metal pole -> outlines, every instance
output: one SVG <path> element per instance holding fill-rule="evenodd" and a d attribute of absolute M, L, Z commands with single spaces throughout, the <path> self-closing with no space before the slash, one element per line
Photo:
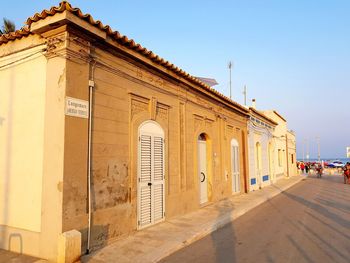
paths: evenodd
<path fill-rule="evenodd" d="M 231 77 L 231 73 L 232 63 L 231 60 L 228 64 L 229 72 L 229 81 L 230 95 L 230 99 L 232 99 L 232 90 Z"/>
<path fill-rule="evenodd" d="M 304 138 L 303 147 L 303 162 L 305 162 L 305 151 L 306 141 Z"/>
<path fill-rule="evenodd" d="M 317 141 L 318 151 L 318 162 L 320 162 L 320 139 L 317 135 L 316 139 Z"/>
<path fill-rule="evenodd" d="M 93 94 L 93 90 L 95 85 L 94 80 L 94 69 L 97 61 L 93 61 L 93 63 L 91 67 L 91 76 L 89 82 L 89 109 L 88 130 L 88 230 L 87 245 L 87 249 L 86 253 L 89 254 L 90 252 L 91 231 L 92 223 L 92 206 L 91 187 L 91 174 L 92 166 L 91 168 L 92 152 L 91 150 L 92 146 L 92 124 Z"/>
<path fill-rule="evenodd" d="M 247 97 L 247 94 L 246 85 L 244 85 L 244 92 L 243 90 L 244 98 L 244 104 L 246 107 L 247 103 L 246 101 Z"/>
<path fill-rule="evenodd" d="M 89 122 L 88 143 L 88 228 L 87 249 L 87 254 L 89 254 L 90 250 L 91 230 L 91 217 L 92 213 L 91 186 L 91 144 L 92 116 L 92 112 L 93 86 L 89 84 Z"/>

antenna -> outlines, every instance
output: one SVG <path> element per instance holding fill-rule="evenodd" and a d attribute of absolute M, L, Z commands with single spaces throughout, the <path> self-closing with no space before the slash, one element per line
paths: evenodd
<path fill-rule="evenodd" d="M 231 70 L 233 66 L 233 64 L 230 60 L 228 64 L 229 71 L 229 75 L 230 81 L 229 80 L 230 94 L 230 99 L 232 99 L 232 90 L 231 75 Z"/>
<path fill-rule="evenodd" d="M 244 85 L 243 96 L 244 94 L 244 104 L 246 107 L 247 104 L 247 100 L 246 102 L 247 96 L 247 92 L 246 85 Z"/>

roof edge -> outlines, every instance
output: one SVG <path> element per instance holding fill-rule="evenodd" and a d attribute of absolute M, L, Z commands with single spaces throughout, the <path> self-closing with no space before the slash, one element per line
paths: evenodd
<path fill-rule="evenodd" d="M 95 21 L 90 14 L 85 14 L 78 8 L 72 7 L 70 3 L 66 1 L 61 1 L 58 6 L 54 6 L 49 9 L 44 9 L 41 13 L 37 13 L 30 17 L 26 21 L 26 26 L 21 29 L 9 34 L 0 36 L 0 45 L 5 44 L 16 39 L 19 39 L 30 34 L 34 34 L 31 31 L 31 25 L 35 22 L 42 20 L 50 16 L 67 11 L 73 14 L 79 18 L 87 22 L 91 25 L 103 31 L 115 41 L 131 50 L 140 54 L 151 62 L 153 62 L 165 68 L 165 70 L 169 70 L 193 84 L 197 85 L 208 91 L 216 97 L 222 100 L 231 107 L 243 114 L 248 115 L 249 111 L 244 107 L 238 103 L 232 100 L 218 91 L 212 88 L 195 77 L 166 60 L 165 60 L 146 48 L 137 43 L 133 40 L 121 34 L 117 31 L 113 31 L 109 25 L 103 25 L 101 21 L 97 20 Z"/>
<path fill-rule="evenodd" d="M 249 107 L 249 110 L 253 112 L 261 117 L 272 124 L 272 125 L 276 126 L 279 124 L 261 112 L 257 110 L 252 107 Z"/>

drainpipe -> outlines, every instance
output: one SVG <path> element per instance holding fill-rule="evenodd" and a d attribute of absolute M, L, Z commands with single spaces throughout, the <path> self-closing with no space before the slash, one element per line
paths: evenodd
<path fill-rule="evenodd" d="M 91 187 L 91 162 L 92 156 L 91 152 L 92 144 L 92 113 L 93 93 L 93 89 L 95 84 L 94 81 L 94 68 L 96 63 L 95 61 L 91 68 L 91 78 L 89 81 L 89 107 L 88 138 L 88 232 L 87 245 L 87 249 L 86 253 L 89 254 L 90 252 L 91 228 L 92 222 L 92 208 Z"/>

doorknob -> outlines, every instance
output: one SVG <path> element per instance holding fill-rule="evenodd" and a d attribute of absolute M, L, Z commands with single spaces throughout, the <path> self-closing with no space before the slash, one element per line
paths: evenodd
<path fill-rule="evenodd" d="M 206 177 L 204 173 L 202 171 L 201 173 L 202 177 L 201 182 L 204 182 Z"/>
<path fill-rule="evenodd" d="M 153 184 L 150 182 L 149 181 L 148 186 L 151 186 Z"/>

